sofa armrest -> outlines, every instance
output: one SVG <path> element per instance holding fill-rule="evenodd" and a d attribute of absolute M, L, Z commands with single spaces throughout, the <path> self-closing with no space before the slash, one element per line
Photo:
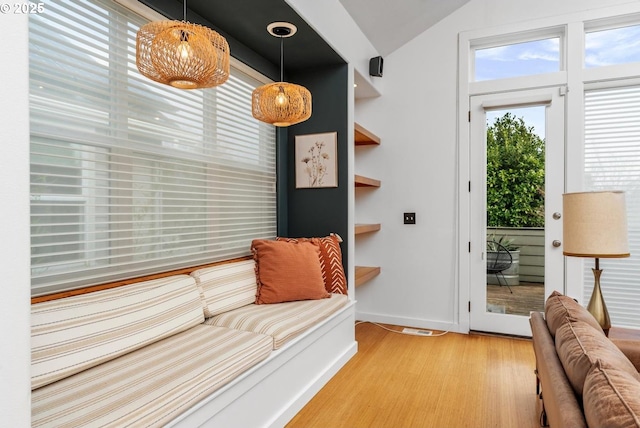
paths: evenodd
<path fill-rule="evenodd" d="M 532 311 L 530 319 L 534 352 L 536 359 L 536 367 L 541 384 L 544 407 L 550 427 L 579 428 L 587 428 L 583 413 L 570 383 L 566 376 L 562 365 L 557 355 L 554 340 L 541 313 Z"/>
<path fill-rule="evenodd" d="M 625 355 L 632 363 L 635 367 L 640 373 L 640 340 L 626 339 L 619 339 L 613 338 L 612 341 Z"/>

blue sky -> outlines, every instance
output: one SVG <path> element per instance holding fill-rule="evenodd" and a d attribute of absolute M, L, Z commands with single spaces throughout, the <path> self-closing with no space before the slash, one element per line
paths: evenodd
<path fill-rule="evenodd" d="M 587 68 L 634 62 L 640 62 L 640 25 L 587 33 L 585 37 L 585 67 Z"/>
<path fill-rule="evenodd" d="M 479 81 L 522 76 L 560 71 L 559 38 L 553 38 L 528 42 L 476 50 L 475 55 L 475 80 Z"/>
<path fill-rule="evenodd" d="M 475 80 L 479 81 L 522 76 L 560 71 L 560 37 L 551 38 L 476 50 L 475 55 Z M 640 62 L 640 25 L 589 32 L 585 33 L 585 68 L 589 68 L 635 62 Z"/>

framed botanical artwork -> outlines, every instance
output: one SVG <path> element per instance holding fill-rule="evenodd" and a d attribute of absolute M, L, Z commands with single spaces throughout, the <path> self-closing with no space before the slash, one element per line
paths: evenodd
<path fill-rule="evenodd" d="M 337 160 L 337 132 L 315 134 L 301 135 L 295 136 L 295 156 L 296 188 L 317 188 L 338 187 Z"/>

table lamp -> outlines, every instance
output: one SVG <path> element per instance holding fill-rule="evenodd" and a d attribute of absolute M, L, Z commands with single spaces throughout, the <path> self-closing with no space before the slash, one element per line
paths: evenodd
<path fill-rule="evenodd" d="M 620 191 L 600 191 L 594 192 L 567 193 L 563 195 L 563 254 L 566 256 L 595 258 L 594 279 L 594 288 L 587 309 L 596 319 L 607 335 L 611 325 L 609 316 L 600 286 L 600 279 L 602 272 L 599 266 L 599 258 L 621 258 L 630 256 L 627 235 L 627 219 L 624 193 Z"/>

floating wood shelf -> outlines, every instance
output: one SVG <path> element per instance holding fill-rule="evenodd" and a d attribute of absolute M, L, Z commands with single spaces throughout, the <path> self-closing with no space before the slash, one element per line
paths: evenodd
<path fill-rule="evenodd" d="M 354 142 L 355 146 L 379 146 L 381 143 L 381 139 L 357 123 L 354 123 Z M 355 266 L 355 287 L 359 287 L 380 274 L 380 267 L 362 266 Z M 354 179 L 355 187 L 379 188 L 381 184 L 380 180 L 370 178 L 359 175 L 355 175 Z M 355 224 L 355 235 L 363 234 L 377 231 L 381 229 L 381 224 Z"/>
<path fill-rule="evenodd" d="M 382 181 L 374 179 L 358 175 L 355 175 L 355 180 L 354 178 L 355 186 L 358 187 L 380 187 Z"/>
<path fill-rule="evenodd" d="M 355 266 L 355 286 L 358 287 L 363 284 L 380 274 L 380 267 Z"/>
<path fill-rule="evenodd" d="M 355 131 L 354 135 L 355 141 L 355 146 L 374 145 L 379 145 L 381 142 L 380 138 L 370 132 L 358 124 L 356 122 L 354 125 Z"/>
<path fill-rule="evenodd" d="M 356 235 L 361 234 L 377 231 L 381 229 L 381 224 L 377 223 L 379 224 L 355 224 L 355 233 Z"/>

